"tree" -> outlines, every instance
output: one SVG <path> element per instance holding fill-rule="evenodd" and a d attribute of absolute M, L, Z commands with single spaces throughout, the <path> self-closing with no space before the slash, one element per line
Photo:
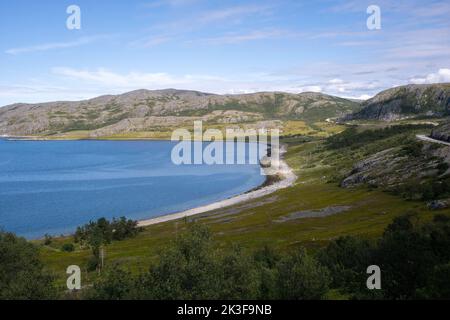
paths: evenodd
<path fill-rule="evenodd" d="M 428 273 L 438 262 L 438 258 L 435 253 L 434 248 L 430 246 L 429 235 L 425 232 L 423 228 L 418 227 L 413 221 L 417 216 L 408 214 L 394 219 L 393 223 L 387 228 L 379 242 L 375 255 L 375 259 L 382 270 L 383 288 L 384 296 L 388 299 L 412 299 L 417 297 L 416 294 L 417 290 L 425 286 L 427 281 Z"/>
<path fill-rule="evenodd" d="M 163 252 L 158 263 L 150 268 L 149 272 L 146 276 L 145 282 L 148 286 L 147 296 L 159 299 L 211 299 L 218 298 L 222 281 L 222 277 L 218 257 L 213 247 L 213 242 L 209 230 L 205 227 L 198 225 L 192 225 L 187 234 L 181 235 L 174 244 Z"/>
<path fill-rule="evenodd" d="M 259 295 L 261 277 L 258 274 L 258 270 L 256 267 L 252 256 L 243 252 L 242 248 L 235 246 L 232 250 L 221 259 L 221 266 L 219 270 L 222 274 L 223 281 L 220 287 L 220 299 L 229 299 L 233 300 L 246 299 L 257 299 Z"/>
<path fill-rule="evenodd" d="M 366 283 L 367 275 L 366 271 L 368 266 L 375 264 L 373 257 L 375 246 L 365 240 L 355 237 L 346 236 L 333 241 L 325 248 L 318 253 L 318 258 L 321 263 L 328 268 L 332 276 L 333 281 L 332 283 L 334 288 L 340 288 L 343 292 L 352 294 L 356 297 L 366 298 L 367 290 Z"/>
<path fill-rule="evenodd" d="M 114 240 L 119 241 L 136 236 L 142 229 L 137 227 L 137 222 L 132 220 L 127 220 L 124 216 L 118 220 L 114 218 L 112 222 L 111 222 L 104 218 L 100 218 L 95 222 L 92 221 L 85 225 L 77 228 L 74 237 L 75 242 L 91 248 L 93 255 L 88 262 L 88 270 L 92 271 L 99 268 L 100 261 L 100 256 L 101 248 L 109 244 Z"/>
<path fill-rule="evenodd" d="M 131 299 L 133 296 L 133 292 L 135 289 L 136 278 L 128 271 L 121 268 L 117 265 L 113 265 L 112 267 L 106 269 L 102 272 L 102 276 L 95 281 L 92 287 L 88 289 L 84 296 L 85 298 L 95 300 L 116 300 Z"/>
<path fill-rule="evenodd" d="M 278 274 L 277 265 L 281 258 L 281 255 L 275 251 L 271 246 L 265 245 L 263 248 L 254 252 L 253 257 L 254 264 L 258 270 L 259 282 L 259 295 L 258 299 L 267 300 L 272 300 L 277 298 L 277 282 Z"/>
<path fill-rule="evenodd" d="M 0 231 L 0 300 L 13 299 L 26 300 L 49 299 L 56 298 L 56 290 L 53 284 L 53 277 L 43 270 L 43 266 L 39 258 L 39 253 L 38 248 L 28 242 L 24 239 L 18 237 L 11 233 L 7 233 Z"/>
<path fill-rule="evenodd" d="M 331 280 L 328 269 L 319 264 L 316 260 L 308 255 L 304 249 L 301 249 L 290 255 L 287 255 L 281 259 L 277 266 L 278 272 L 278 290 L 280 299 L 291 300 L 315 300 L 323 298 L 328 291 Z"/>

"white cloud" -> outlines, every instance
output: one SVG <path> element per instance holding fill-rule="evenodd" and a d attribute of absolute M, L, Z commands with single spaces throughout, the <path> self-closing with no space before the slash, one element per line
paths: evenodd
<path fill-rule="evenodd" d="M 203 23 L 209 23 L 221 21 L 228 19 L 233 19 L 242 17 L 254 14 L 258 14 L 259 15 L 268 13 L 270 8 L 269 6 L 253 5 L 244 5 L 240 6 L 230 7 L 224 9 L 214 10 L 206 12 L 199 17 L 196 21 Z"/>
<path fill-rule="evenodd" d="M 74 79 L 91 83 L 94 83 L 106 86 L 121 87 L 127 88 L 128 87 L 143 87 L 164 86 L 169 86 L 177 84 L 185 84 L 191 81 L 188 76 L 176 77 L 172 76 L 166 73 L 149 73 L 131 72 L 127 74 L 120 74 L 112 72 L 106 69 L 101 68 L 94 71 L 84 70 L 79 70 L 63 67 L 52 68 L 52 72 L 57 75 L 68 77 Z"/>
<path fill-rule="evenodd" d="M 231 24 L 234 25 L 238 22 L 245 22 L 249 16 L 253 16 L 252 22 L 256 16 L 266 16 L 271 14 L 271 6 L 263 5 L 241 5 L 239 6 L 226 7 L 219 9 L 211 10 L 207 10 L 193 16 L 185 17 L 165 23 L 154 26 L 150 29 L 162 31 L 166 34 L 185 34 L 195 30 L 203 28 L 208 25 L 216 25 L 220 23 L 221 27 Z"/>
<path fill-rule="evenodd" d="M 140 39 L 131 42 L 128 44 L 132 47 L 145 48 L 153 47 L 164 43 L 170 42 L 172 40 L 172 36 L 158 35 L 157 36 L 153 36 Z"/>
<path fill-rule="evenodd" d="M 373 98 L 373 95 L 367 94 L 362 94 L 362 95 L 354 97 L 351 97 L 343 96 L 343 98 L 353 99 L 362 100 L 370 100 L 368 99 Z"/>
<path fill-rule="evenodd" d="M 61 49 L 68 48 L 77 47 L 95 42 L 102 39 L 111 38 L 111 36 L 99 35 L 101 36 L 94 36 L 82 37 L 77 39 L 73 41 L 48 43 L 31 46 L 16 48 L 12 48 L 5 51 L 5 53 L 15 55 L 25 53 L 41 51 L 46 51 L 56 49 Z"/>
<path fill-rule="evenodd" d="M 314 92 L 321 93 L 323 90 L 320 86 L 314 85 L 310 86 L 303 86 L 299 88 L 298 87 L 298 92 Z"/>
<path fill-rule="evenodd" d="M 0 105 L 18 102 L 37 102 L 61 100 L 82 100 L 106 94 L 118 94 L 137 89 L 148 89 L 153 90 L 171 88 L 202 91 L 220 94 L 230 94 L 269 91 L 280 91 L 293 93 L 310 92 L 316 92 L 339 96 L 346 98 L 367 99 L 387 88 L 408 83 L 450 82 L 450 68 L 440 68 L 437 72 L 429 73 L 429 67 L 415 64 L 413 67 L 421 67 L 413 72 L 411 63 L 404 64 L 372 64 L 355 66 L 327 64 L 309 65 L 297 70 L 293 68 L 275 73 L 271 72 L 258 72 L 234 74 L 228 77 L 204 74 L 173 74 L 165 72 L 133 72 L 119 73 L 112 70 L 103 68 L 93 69 L 78 69 L 66 67 L 53 68 L 50 76 L 44 82 L 37 79 L 29 83 L 13 86 L 0 84 Z M 413 73 L 426 75 L 418 77 L 403 78 L 399 75 Z M 391 78 L 384 77 L 393 65 L 397 68 L 389 74 Z M 362 73 L 348 73 L 350 69 L 366 71 Z"/>
<path fill-rule="evenodd" d="M 179 7 L 193 4 L 200 1 L 201 0 L 157 0 L 159 1 L 154 1 L 147 3 L 144 4 L 145 7 L 150 8 L 160 7 L 162 6 Z"/>
<path fill-rule="evenodd" d="M 426 84 L 437 83 L 450 82 L 450 69 L 444 68 L 437 70 L 439 71 L 435 73 L 431 73 L 423 77 L 419 77 L 413 78 L 410 79 L 410 83 L 417 84 Z"/>
<path fill-rule="evenodd" d="M 338 84 L 342 84 L 345 82 L 341 79 L 335 78 L 337 79 L 333 79 L 329 81 L 330 84 L 334 84 L 334 85 Z"/>
<path fill-rule="evenodd" d="M 211 38 L 201 39 L 188 42 L 188 43 L 203 42 L 209 44 L 234 44 L 244 42 L 269 39 L 274 39 L 282 37 L 288 36 L 289 34 L 281 30 L 264 30 L 262 31 L 253 31 L 248 33 L 234 34 L 227 34 L 222 36 Z"/>
<path fill-rule="evenodd" d="M 450 3 L 447 3 L 441 2 L 439 3 L 430 3 L 425 7 L 416 7 L 413 11 L 417 16 L 424 17 L 430 17 L 443 16 L 448 17 L 450 14 Z"/>
<path fill-rule="evenodd" d="M 56 86 L 42 83 L 44 84 L 7 85 L 0 85 L 0 107 L 3 106 L 16 103 L 36 103 L 48 101 L 58 101 L 65 100 L 76 101 L 91 98 L 105 94 L 106 93 L 96 88 L 85 88 L 81 89 L 77 88 L 61 86 Z M 113 91 L 108 93 L 114 93 Z"/>

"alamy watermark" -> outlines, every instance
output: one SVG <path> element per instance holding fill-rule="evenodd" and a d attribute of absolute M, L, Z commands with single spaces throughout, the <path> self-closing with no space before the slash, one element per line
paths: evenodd
<path fill-rule="evenodd" d="M 371 274 L 370 275 L 367 280 L 366 285 L 369 290 L 381 290 L 381 270 L 379 266 L 375 265 L 372 265 L 367 268 L 367 274 Z"/>
<path fill-rule="evenodd" d="M 81 288 L 81 270 L 79 266 L 75 265 L 72 265 L 67 268 L 66 272 L 69 276 L 66 282 L 67 288 L 70 290 L 80 290 Z"/>
<path fill-rule="evenodd" d="M 67 29 L 72 30 L 80 30 L 81 28 L 81 9 L 79 6 L 75 5 L 71 5 L 67 7 L 66 12 L 69 16 L 66 21 L 66 25 Z"/>
<path fill-rule="evenodd" d="M 371 15 L 367 18 L 366 26 L 367 25 L 368 30 L 381 30 L 381 8 L 377 5 L 370 5 L 367 9 L 367 14 Z"/>
<path fill-rule="evenodd" d="M 265 175 L 273 175 L 277 174 L 280 164 L 280 148 L 279 137 L 280 133 L 279 129 L 257 129 L 225 128 L 225 137 L 221 130 L 215 129 L 209 129 L 203 132 L 203 125 L 202 121 L 195 121 L 193 133 L 186 129 L 178 129 L 173 132 L 171 140 L 180 142 L 172 149 L 171 158 L 173 163 L 177 165 L 198 165 L 202 164 L 211 165 L 223 165 L 262 164 L 261 173 Z M 205 146 L 204 142 L 210 142 Z"/>

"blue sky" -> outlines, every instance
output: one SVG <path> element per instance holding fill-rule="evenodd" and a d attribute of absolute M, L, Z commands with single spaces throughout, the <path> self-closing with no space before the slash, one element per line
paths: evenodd
<path fill-rule="evenodd" d="M 115 94 L 142 88 L 151 89 L 173 88 L 188 89 L 217 93 L 240 93 L 262 91 L 279 91 L 296 92 L 315 91 L 346 97 L 367 98 L 386 88 L 411 83 L 450 82 L 450 2 L 423 0 L 367 0 L 338 1 L 262 0 L 255 1 L 217 0 L 72 0 L 0 1 L 0 105 L 22 102 L 40 102 L 56 100 L 78 100 L 105 94 Z M 81 30 L 66 29 L 67 10 L 68 5 L 78 5 L 81 10 Z M 369 16 L 366 11 L 372 3 L 381 8 L 381 30 L 369 30 L 365 22 Z"/>

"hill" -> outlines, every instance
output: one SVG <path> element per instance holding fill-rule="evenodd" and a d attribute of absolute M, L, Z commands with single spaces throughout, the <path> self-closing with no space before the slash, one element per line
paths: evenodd
<path fill-rule="evenodd" d="M 130 132 L 141 132 L 158 130 L 181 126 L 188 123 L 191 127 L 194 120 L 202 120 L 207 123 L 224 124 L 250 123 L 259 126 L 267 121 L 280 120 L 301 120 L 309 122 L 324 120 L 333 117 L 340 117 L 359 109 L 359 103 L 345 99 L 318 93 L 309 93 L 295 94 L 271 92 L 237 95 L 218 95 L 199 92 L 168 89 L 159 91 L 139 90 L 119 95 L 113 95 L 103 96 L 88 100 L 75 102 L 55 102 L 35 104 L 16 104 L 0 108 L 0 134 L 17 136 L 38 135 L 44 135 L 48 136 L 77 131 L 89 131 L 89 137 L 98 137 Z"/>
<path fill-rule="evenodd" d="M 444 83 L 442 84 L 418 85 L 410 85 L 397 87 L 383 91 L 371 99 L 363 102 L 361 110 L 353 114 L 344 117 L 345 120 L 381 120 L 390 121 L 414 117 L 440 117 L 450 115 L 450 83 Z"/>

